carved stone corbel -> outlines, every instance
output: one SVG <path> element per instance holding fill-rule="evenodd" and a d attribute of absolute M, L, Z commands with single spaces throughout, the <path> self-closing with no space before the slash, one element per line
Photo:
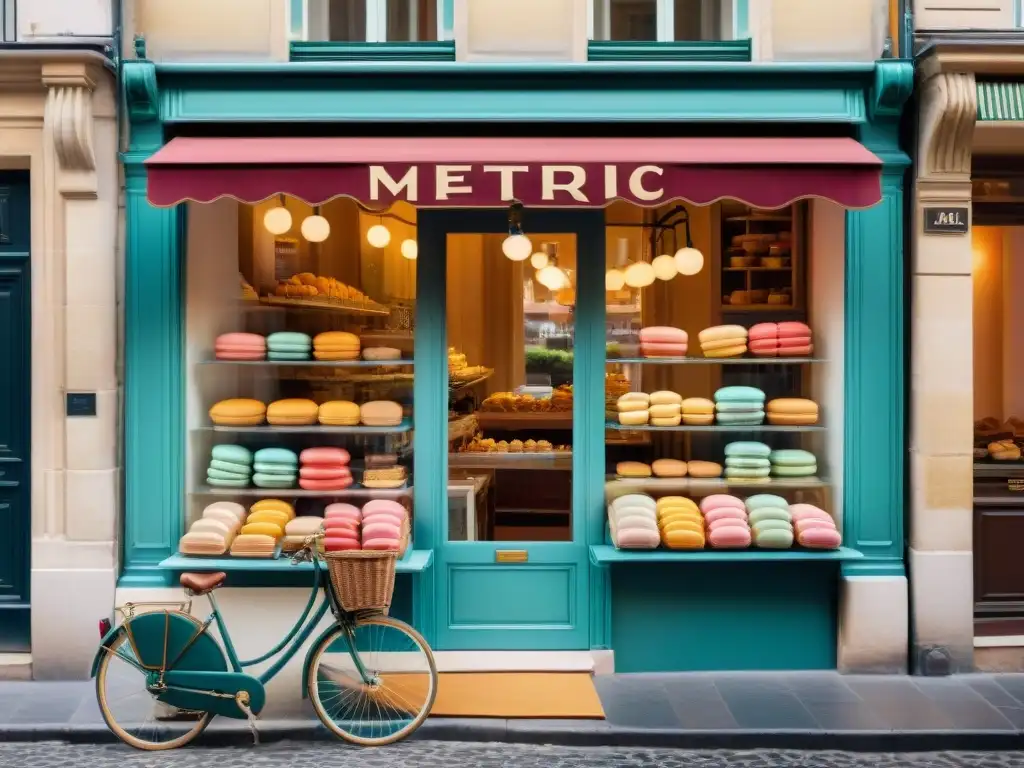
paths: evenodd
<path fill-rule="evenodd" d="M 921 107 L 920 120 L 918 178 L 926 180 L 958 180 L 966 181 L 970 180 L 973 137 L 977 114 L 977 101 L 975 77 L 973 73 L 940 72 L 927 78 L 922 84 L 920 99 Z"/>
<path fill-rule="evenodd" d="M 93 119 L 93 93 L 96 83 L 94 68 L 88 64 L 55 62 L 43 65 L 42 80 L 48 90 L 44 116 L 44 131 L 51 141 L 58 164 L 58 186 L 62 194 L 69 197 L 95 197 L 97 193 L 96 164 L 92 133 Z"/>

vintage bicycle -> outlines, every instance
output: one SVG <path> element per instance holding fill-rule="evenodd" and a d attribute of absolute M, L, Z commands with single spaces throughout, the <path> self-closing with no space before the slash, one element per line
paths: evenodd
<path fill-rule="evenodd" d="M 124 621 L 114 628 L 108 619 L 101 621 L 101 644 L 93 664 L 98 704 L 107 726 L 124 743 L 143 750 L 164 750 L 184 746 L 201 734 L 215 715 L 247 720 L 258 744 L 256 719 L 266 704 L 265 685 L 286 666 L 330 609 L 336 620 L 313 642 L 305 657 L 303 680 L 317 715 L 328 730 L 348 742 L 365 746 L 389 745 L 412 734 L 427 718 L 435 700 L 438 676 L 432 651 L 422 635 L 406 623 L 386 615 L 394 577 L 394 561 L 382 560 L 380 553 L 345 553 L 350 574 L 361 554 L 379 571 L 389 566 L 391 582 L 385 598 L 368 596 L 365 588 L 346 595 L 338 582 L 346 577 L 339 561 L 325 561 L 314 535 L 292 558 L 293 564 L 312 562 L 313 584 L 305 610 L 284 638 L 261 657 L 240 661 L 213 592 L 227 580 L 224 573 L 183 573 L 179 579 L 189 600 L 178 603 L 125 604 L 118 609 Z M 207 596 L 212 610 L 204 622 L 191 615 L 192 597 Z M 259 676 L 242 670 L 275 659 Z M 221 643 L 209 631 L 215 624 Z M 314 611 L 321 589 L 324 599 Z"/>

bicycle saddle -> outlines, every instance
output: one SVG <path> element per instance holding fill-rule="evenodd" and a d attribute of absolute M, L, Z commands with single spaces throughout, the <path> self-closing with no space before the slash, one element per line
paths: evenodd
<path fill-rule="evenodd" d="M 223 585 L 226 579 L 226 573 L 222 572 L 212 572 L 210 573 L 182 573 L 179 580 L 181 586 L 197 595 L 202 595 L 210 592 Z"/>

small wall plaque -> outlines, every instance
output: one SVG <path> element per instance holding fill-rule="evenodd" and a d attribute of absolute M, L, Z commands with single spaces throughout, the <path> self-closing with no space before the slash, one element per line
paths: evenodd
<path fill-rule="evenodd" d="M 96 393 L 92 392 L 78 392 L 72 393 L 66 393 L 66 416 L 71 417 L 93 417 L 97 415 L 96 397 Z"/>
<path fill-rule="evenodd" d="M 925 233 L 965 234 L 969 231 L 969 207 L 925 207 L 924 212 L 924 229 Z"/>

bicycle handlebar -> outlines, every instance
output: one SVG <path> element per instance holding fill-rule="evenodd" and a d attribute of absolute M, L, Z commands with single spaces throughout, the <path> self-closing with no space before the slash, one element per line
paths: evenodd
<path fill-rule="evenodd" d="M 292 556 L 291 561 L 292 565 L 296 565 L 305 562 L 311 562 L 319 557 L 319 553 L 317 544 L 324 536 L 323 532 L 319 532 L 307 537 L 306 537 L 301 548 Z"/>

